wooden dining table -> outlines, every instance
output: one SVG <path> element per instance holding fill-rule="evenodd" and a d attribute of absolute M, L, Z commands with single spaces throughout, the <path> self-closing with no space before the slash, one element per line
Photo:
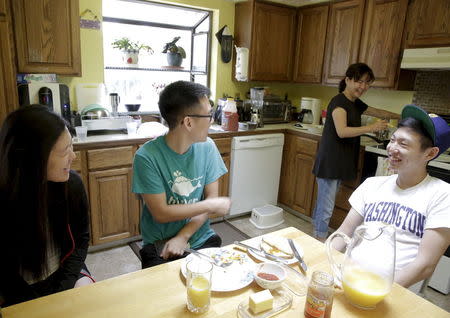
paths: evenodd
<path fill-rule="evenodd" d="M 91 285 L 66 291 L 7 307 L 2 310 L 3 318 L 91 318 L 119 318 L 130 317 L 134 318 L 165 317 L 192 317 L 199 316 L 189 312 L 186 307 L 186 291 L 185 280 L 180 270 L 182 259 L 168 263 L 101 281 Z M 331 317 L 345 318 L 354 317 L 394 318 L 431 317 L 435 318 L 444 317 L 448 318 L 450 314 L 442 309 L 395 283 L 392 290 L 388 296 L 372 310 L 361 310 L 351 305 L 345 298 L 343 291 L 336 289 L 332 308 Z M 331 272 L 324 244 L 293 227 L 289 227 L 272 233 L 280 236 L 293 239 L 304 251 L 304 259 L 308 267 L 308 277 L 316 270 Z M 236 291 L 224 292 L 212 292 L 210 310 L 200 317 L 238 317 L 237 306 L 252 294 L 263 290 L 254 281 L 249 285 Z M 305 300 L 306 296 L 293 296 L 292 306 L 284 311 L 278 313 L 276 317 L 303 317 Z M 298 264 L 291 264 L 294 268 L 298 269 Z M 246 241 L 251 244 L 255 237 Z M 226 248 L 234 248 L 230 245 Z"/>

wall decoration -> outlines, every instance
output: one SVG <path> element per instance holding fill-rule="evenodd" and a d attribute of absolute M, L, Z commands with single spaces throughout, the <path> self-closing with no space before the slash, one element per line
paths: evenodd
<path fill-rule="evenodd" d="M 101 26 L 101 22 L 97 15 L 93 13 L 90 9 L 86 9 L 81 13 L 80 18 L 80 27 L 85 29 L 89 29 L 100 30 Z"/>

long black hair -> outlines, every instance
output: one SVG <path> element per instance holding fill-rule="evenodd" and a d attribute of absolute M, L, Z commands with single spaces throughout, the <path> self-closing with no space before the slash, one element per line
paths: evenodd
<path fill-rule="evenodd" d="M 51 150 L 66 127 L 66 123 L 60 116 L 41 105 L 33 105 L 21 108 L 9 114 L 5 120 L 0 131 L 0 200 L 2 207 L 0 213 L 0 244 L 3 262 L 8 262 L 7 268 L 18 273 L 29 272 L 35 280 L 43 275 L 47 267 L 47 243 L 51 242 L 55 249 L 60 249 L 59 242 L 54 242 L 47 210 L 47 164 Z"/>
<path fill-rule="evenodd" d="M 345 75 L 346 77 L 340 81 L 339 86 L 339 93 L 341 93 L 345 90 L 346 86 L 345 79 L 347 77 L 356 81 L 363 77 L 366 73 L 368 76 L 370 81 L 374 81 L 376 79 L 372 70 L 367 64 L 363 63 L 354 63 L 349 66 L 347 70 Z"/>

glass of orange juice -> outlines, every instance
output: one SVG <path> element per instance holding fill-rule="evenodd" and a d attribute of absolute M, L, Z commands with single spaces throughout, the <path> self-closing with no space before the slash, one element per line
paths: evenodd
<path fill-rule="evenodd" d="M 203 313 L 208 311 L 210 304 L 211 285 L 212 277 L 212 270 L 213 266 L 211 262 L 198 258 L 194 258 L 186 263 L 187 293 L 187 304 L 188 310 L 194 313 Z"/>

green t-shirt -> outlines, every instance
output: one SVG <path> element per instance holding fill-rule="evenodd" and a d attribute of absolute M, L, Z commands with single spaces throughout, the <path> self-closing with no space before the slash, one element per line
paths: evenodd
<path fill-rule="evenodd" d="M 215 181 L 228 171 L 214 142 L 209 138 L 204 142 L 193 144 L 185 154 L 178 154 L 168 147 L 165 141 L 165 136 L 161 136 L 146 143 L 137 151 L 134 159 L 133 170 L 132 192 L 140 194 L 153 194 L 166 193 L 167 204 L 191 204 L 202 200 L 205 186 Z M 153 217 L 147 206 L 144 203 L 141 219 L 141 229 L 144 245 L 153 243 L 158 240 L 168 239 L 174 236 L 188 223 L 190 219 L 164 223 L 158 223 Z M 209 219 L 192 235 L 189 241 L 192 248 L 199 248 L 214 232 L 210 227 Z"/>

